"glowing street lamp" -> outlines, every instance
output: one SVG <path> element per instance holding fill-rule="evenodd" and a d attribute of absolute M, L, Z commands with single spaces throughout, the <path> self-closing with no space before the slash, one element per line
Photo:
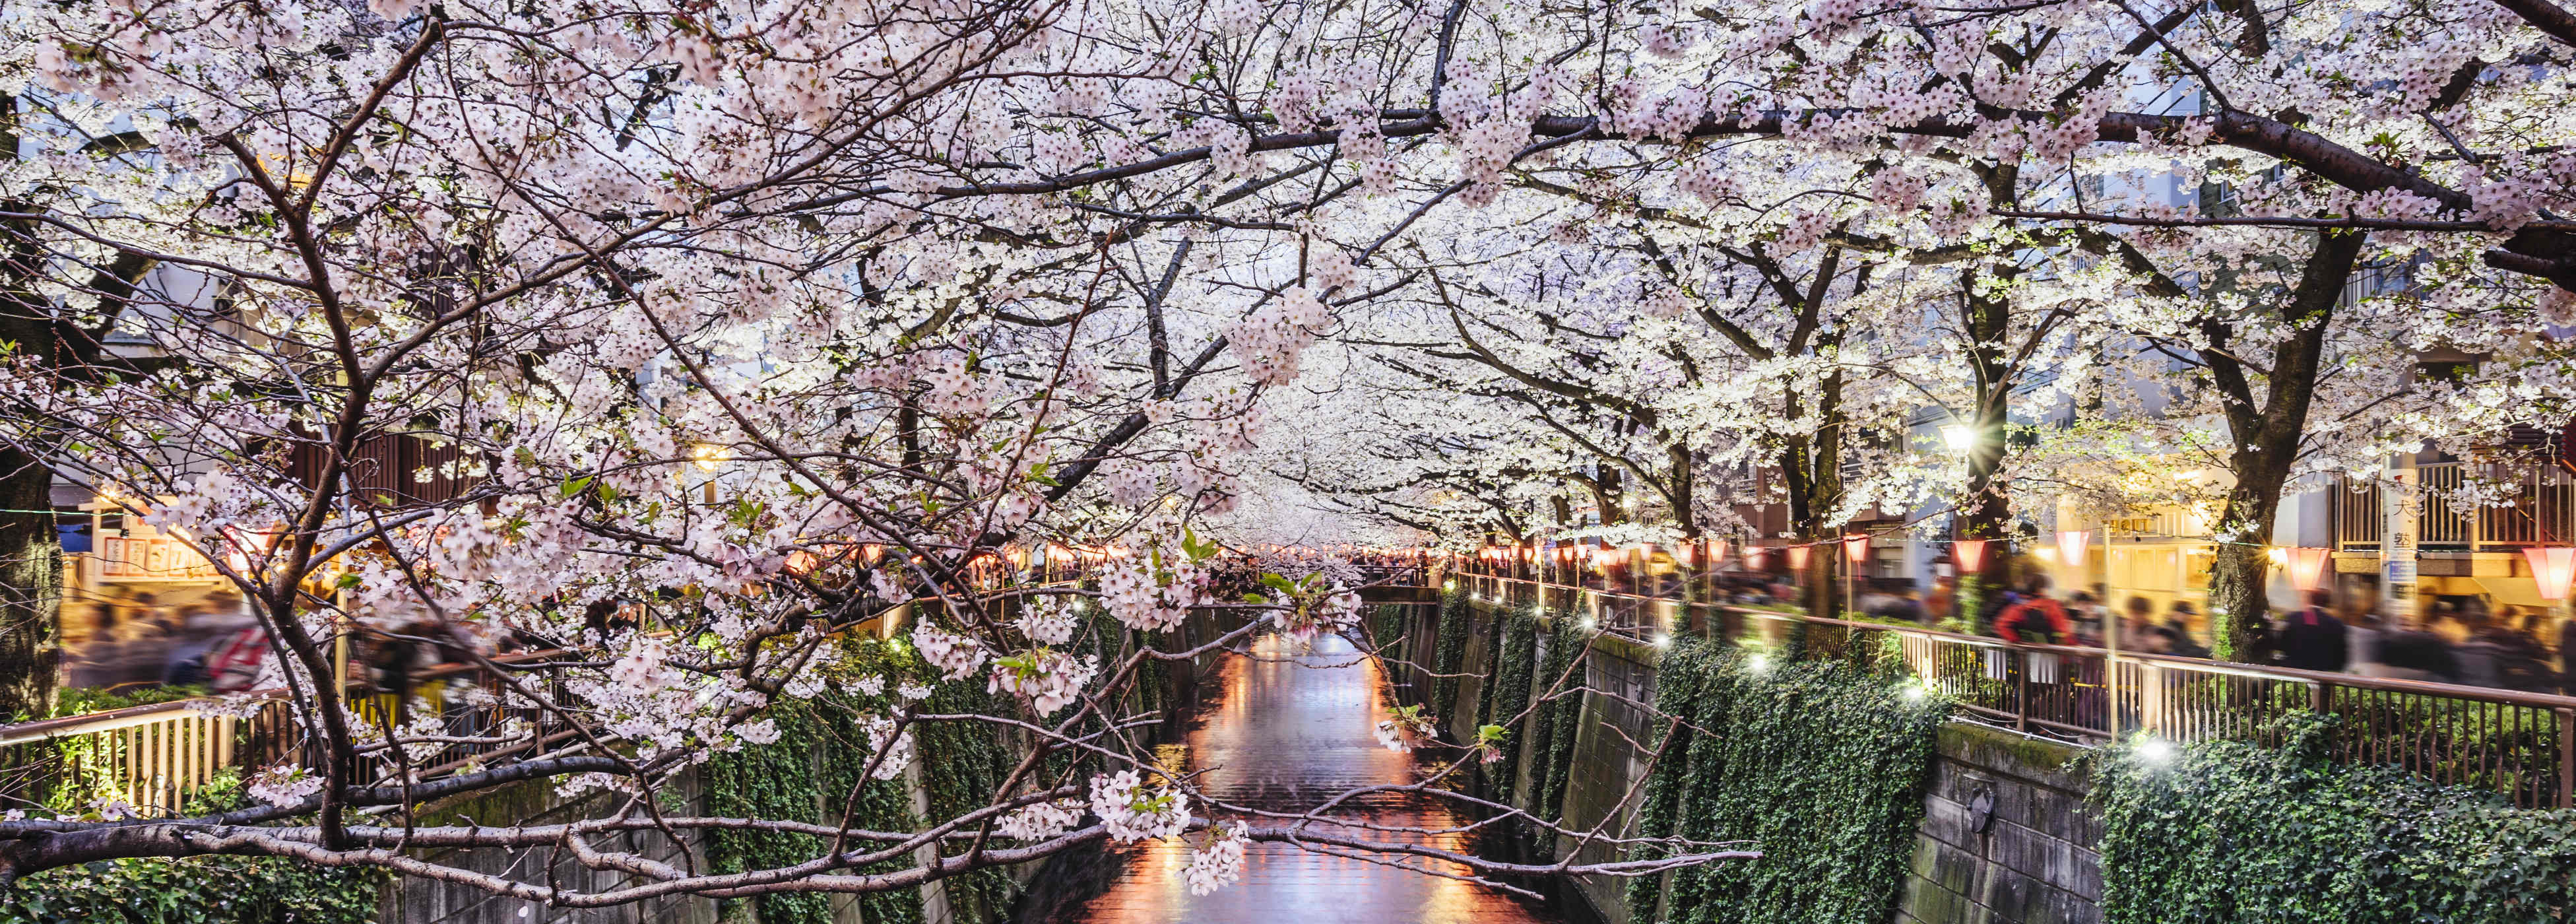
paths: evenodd
<path fill-rule="evenodd" d="M 1940 436 L 1947 447 L 1953 454 L 1965 455 L 1974 449 L 1977 439 L 1977 428 L 1965 423 L 1955 422 L 1939 427 Z"/>

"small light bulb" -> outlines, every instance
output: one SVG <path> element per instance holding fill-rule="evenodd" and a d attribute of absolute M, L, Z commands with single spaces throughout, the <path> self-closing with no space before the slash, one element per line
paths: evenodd
<path fill-rule="evenodd" d="M 2163 739 L 2149 739 L 2140 743 L 2136 749 L 2137 755 L 2144 761 L 2155 764 L 2170 763 L 2178 754 L 2172 743 Z"/>

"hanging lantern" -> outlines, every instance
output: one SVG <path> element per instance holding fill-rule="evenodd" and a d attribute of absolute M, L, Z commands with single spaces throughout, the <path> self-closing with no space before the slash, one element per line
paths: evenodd
<path fill-rule="evenodd" d="M 1859 565 L 1867 559 L 1871 544 L 1871 537 L 1864 533 L 1846 534 L 1840 542 L 1848 564 Z"/>
<path fill-rule="evenodd" d="M 2313 591 L 2323 587 L 2327 564 L 2330 560 L 2330 549 L 2319 547 L 2292 547 L 2284 550 L 2285 565 L 2292 583 L 2300 591 Z"/>
<path fill-rule="evenodd" d="M 1729 543 L 1724 540 L 1711 540 L 1708 544 L 1708 564 L 1713 566 L 1725 559 L 1727 555 Z"/>
<path fill-rule="evenodd" d="M 1758 571 L 1764 570 L 1767 566 L 1771 550 L 1767 547 L 1755 546 L 1748 546 L 1742 551 L 1745 561 L 1745 566 L 1751 570 Z"/>
<path fill-rule="evenodd" d="M 1812 551 L 1812 545 L 1797 545 L 1788 547 L 1787 551 L 1789 563 L 1792 571 L 1803 573 L 1807 570 Z"/>
<path fill-rule="evenodd" d="M 2545 600 L 2564 600 L 2570 595 L 2571 579 L 2576 579 L 2576 547 L 2551 547 L 2533 546 L 2523 548 L 2522 552 L 2531 569 L 2541 598 Z"/>
<path fill-rule="evenodd" d="M 2061 561 L 2069 567 L 2082 567 L 2086 560 L 2086 553 L 2090 546 L 2095 532 L 2088 530 L 2059 531 L 2056 535 L 2056 542 Z"/>
<path fill-rule="evenodd" d="M 1981 539 L 1960 539 L 1953 542 L 1953 556 L 1961 574 L 1981 573 L 1984 569 L 1991 540 Z"/>

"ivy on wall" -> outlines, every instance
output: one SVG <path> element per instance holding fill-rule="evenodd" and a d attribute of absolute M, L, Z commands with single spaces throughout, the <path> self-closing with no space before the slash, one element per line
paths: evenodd
<path fill-rule="evenodd" d="M 1499 745 L 1500 759 L 1484 766 L 1490 799 L 1508 803 L 1516 786 L 1518 761 L 1525 749 L 1523 728 L 1510 723 L 1528 707 L 1532 689 L 1537 628 L 1533 605 L 1515 608 L 1503 621 L 1500 641 L 1483 702 L 1478 725 L 1503 724 L 1509 728 Z"/>
<path fill-rule="evenodd" d="M 2470 924 L 2568 920 L 2576 915 L 2576 810 L 2515 810 L 2492 791 L 2431 784 L 2396 768 L 2337 765 L 2326 758 L 2335 729 L 2330 720 L 2304 715 L 2285 724 L 2280 749 L 2224 740 L 2146 751 L 2134 746 L 2108 750 L 2093 757 L 2094 795 L 2105 830 L 2099 845 L 2104 883 L 2103 918 L 2111 924 L 2131 922 L 2460 922 Z"/>
<path fill-rule="evenodd" d="M 1013 765 L 995 726 L 980 722 L 943 722 L 924 725 L 917 734 L 923 782 L 933 818 L 946 819 L 989 805 Z M 943 880 L 952 915 L 955 921 L 998 921 L 1009 912 L 1015 884 L 1003 869 L 986 868 Z M 923 705 L 923 712 L 939 714 L 999 714 L 995 697 L 983 687 L 968 683 L 943 684 Z M 1161 664 L 1148 664 L 1154 676 L 1164 675 Z M 951 854 L 966 852 L 966 844 L 952 845 Z"/>
<path fill-rule="evenodd" d="M 370 870 L 322 867 L 276 857 L 203 856 L 183 859 L 127 859 L 97 862 L 36 873 L 0 892 L 0 921 L 9 924 L 361 924 L 376 920 L 382 875 Z"/>
<path fill-rule="evenodd" d="M 1681 730 L 1654 766 L 1637 822 L 1641 835 L 1678 835 L 1700 841 L 1744 841 L 1764 854 L 1758 860 L 1718 862 L 1631 885 L 1631 922 L 1881 924 L 1890 917 L 1904 879 L 1945 706 L 1927 697 L 1906 694 L 1891 677 L 1839 663 L 1776 662 L 1686 638 L 1662 655 L 1655 704 L 1706 733 Z"/>
<path fill-rule="evenodd" d="M 705 769 L 705 796 L 709 811 L 717 816 L 790 819 L 837 825 L 847 796 L 855 786 L 860 794 L 853 826 L 875 830 L 911 830 L 918 820 L 902 781 L 862 780 L 871 751 L 858 717 L 892 707 L 887 698 L 836 688 L 805 702 L 781 701 L 767 712 L 781 730 L 778 742 L 714 756 Z M 748 830 L 714 829 L 708 833 L 707 847 L 713 869 L 725 873 L 793 864 L 813 858 L 829 846 L 824 839 L 808 835 Z M 775 893 L 724 902 L 723 918 L 746 921 L 754 908 L 761 924 L 830 924 L 832 897 L 813 893 Z M 919 889 L 902 889 L 859 896 L 861 915 L 872 924 L 919 924 L 924 918 Z M 911 651 L 871 640 L 848 647 L 853 672 L 887 672 L 902 676 L 927 672 Z M 860 871 L 864 873 L 888 872 L 910 864 L 901 860 L 889 860 Z"/>
<path fill-rule="evenodd" d="M 386 877 L 380 869 L 323 867 L 275 857 L 203 856 L 180 859 L 126 859 L 96 862 L 35 873 L 0 889 L 0 924 L 361 924 L 376 920 L 380 887 Z M 237 772 L 227 771 L 193 797 L 184 810 L 193 816 L 242 808 L 246 803 Z"/>
<path fill-rule="evenodd" d="M 1456 675 L 1462 670 L 1466 642 L 1475 617 L 1463 591 L 1450 590 L 1443 595 L 1440 604 L 1432 670 L 1434 675 L 1429 706 L 1444 719 L 1454 713 L 1460 680 Z"/>
<path fill-rule="evenodd" d="M 1530 773 L 1533 785 L 1531 814 L 1550 822 L 1561 819 L 1562 805 L 1570 778 L 1573 750 L 1579 726 L 1583 696 L 1561 692 L 1558 696 L 1543 700 L 1533 716 L 1531 746 L 1541 748 L 1534 756 Z M 1582 628 L 1579 620 L 1563 615 L 1551 620 L 1547 653 L 1532 681 L 1534 690 L 1542 691 L 1556 684 L 1587 646 L 1592 632 Z M 1578 688 L 1587 682 L 1580 670 L 1567 679 L 1566 689 Z"/>

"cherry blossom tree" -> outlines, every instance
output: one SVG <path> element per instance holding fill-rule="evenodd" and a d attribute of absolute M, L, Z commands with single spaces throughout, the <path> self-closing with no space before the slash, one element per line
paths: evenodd
<path fill-rule="evenodd" d="M 253 776 L 254 807 L 210 815 L 132 805 L 0 821 L 0 872 L 10 877 L 103 858 L 241 853 L 382 868 L 560 906 L 593 907 L 663 895 L 892 890 L 1093 843 L 1205 833 L 1193 886 L 1229 882 L 1248 838 L 1448 863 L 1465 875 L 1635 875 L 1742 854 L 1674 842 L 1653 861 L 1531 865 L 1311 830 L 1328 816 L 1268 819 L 1158 772 L 1123 692 L 1154 664 L 1241 646 L 1266 624 L 1303 636 L 1346 628 L 1357 604 L 1346 588 L 1303 575 L 1234 630 L 1177 651 L 1152 640 L 1203 607 L 1218 546 L 1189 525 L 1239 503 L 1238 456 L 1260 437 L 1262 395 L 1291 383 L 1336 311 L 1408 283 L 1314 232 L 1338 203 L 1417 191 L 1395 155 L 1430 132 L 1388 99 L 1437 97 L 1465 8 L 1383 14 L 1238 4 L 1105 7 L 1056 2 L 920 5 L 881 10 L 742 2 L 672 9 L 607 2 L 557 11 L 389 0 L 368 6 L 73 3 L 12 12 L 2 45 L 15 122 L 8 180 L 11 311 L 75 349 L 13 358 L 4 440 L 25 460 L 200 548 L 268 631 L 265 687 L 288 698 L 295 757 Z M 967 722 L 1011 746 L 1013 767 L 990 804 L 904 830 L 671 815 L 657 793 L 714 754 L 779 740 L 765 710 L 838 684 L 881 706 L 858 718 L 877 780 L 902 773 L 919 726 Z M 377 721 L 338 695 L 334 647 L 350 638 L 441 646 L 489 679 L 489 707 L 522 719 L 460 734 L 434 720 Z M 794 864 L 724 874 L 672 867 L 594 841 L 619 834 L 717 829 L 816 834 L 829 848 Z M 524 782 L 611 796 L 613 812 L 573 825 L 422 826 L 410 811 L 438 799 Z M 556 848 L 569 842 L 578 863 L 639 877 L 606 889 L 517 882 L 417 857 L 414 847 Z M 1097 591 L 1010 581 L 1020 556 L 1052 546 L 1105 550 Z M 859 669 L 843 636 L 899 618 L 920 666 L 891 675 Z M 1118 639 L 1076 654 L 1055 599 L 1096 596 Z M 1006 704 L 991 713 L 931 714 L 920 705 L 945 684 L 977 684 Z M 1488 199 L 1494 187 L 1433 183 L 1381 241 L 1449 198 Z"/>

